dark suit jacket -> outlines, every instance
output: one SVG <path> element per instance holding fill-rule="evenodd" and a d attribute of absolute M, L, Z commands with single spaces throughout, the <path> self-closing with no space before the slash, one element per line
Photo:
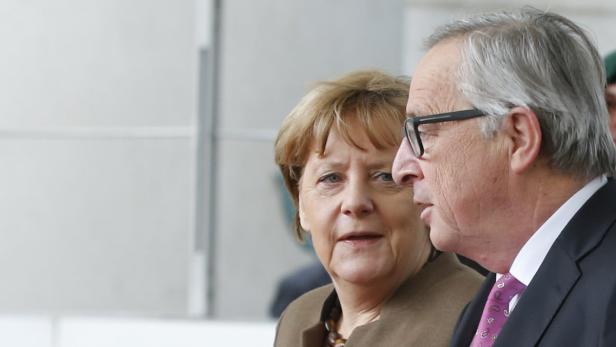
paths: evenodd
<path fill-rule="evenodd" d="M 576 214 L 558 237 L 497 338 L 494 347 L 557 346 L 574 346 L 578 347 L 595 346 L 616 346 L 616 182 L 611 178 L 607 184 L 594 194 Z M 476 330 L 484 305 L 495 279 L 495 275 L 491 274 L 486 279 L 478 294 L 465 309 L 456 327 L 451 346 L 460 347 L 468 347 Z"/>
<path fill-rule="evenodd" d="M 459 263 L 453 254 L 441 254 L 437 259 L 427 265 L 417 274 L 406 281 L 383 306 L 379 320 L 356 328 L 347 341 L 346 347 L 411 346 L 431 347 L 448 345 L 456 319 L 463 307 L 477 290 L 483 278 L 473 270 Z M 307 293 L 289 305 L 281 317 L 277 328 L 275 346 L 280 347 L 322 347 L 325 334 L 322 322 L 328 317 L 331 309 L 337 299 L 333 286 L 330 284 Z"/>

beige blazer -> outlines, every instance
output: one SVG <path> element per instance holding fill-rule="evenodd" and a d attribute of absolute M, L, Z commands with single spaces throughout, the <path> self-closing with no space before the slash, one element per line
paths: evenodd
<path fill-rule="evenodd" d="M 421 347 L 448 346 L 454 326 L 463 307 L 474 295 L 483 281 L 483 277 L 471 269 L 461 264 L 453 254 L 443 253 L 435 260 L 427 264 L 419 273 L 405 281 L 389 300 L 383 306 L 379 320 L 356 328 L 347 340 L 346 347 L 415 346 Z M 308 292 L 290 304 L 279 319 L 274 346 L 279 347 L 322 347 L 325 334 L 323 323 L 337 299 L 333 286 L 330 284 Z"/>

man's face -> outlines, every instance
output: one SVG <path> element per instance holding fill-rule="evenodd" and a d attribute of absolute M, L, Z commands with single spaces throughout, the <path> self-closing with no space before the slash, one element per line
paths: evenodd
<path fill-rule="evenodd" d="M 414 189 L 414 201 L 423 208 L 421 219 L 430 226 L 430 238 L 438 249 L 461 253 L 478 261 L 487 255 L 482 252 L 495 238 L 500 227 L 496 221 L 498 214 L 494 212 L 505 205 L 502 199 L 506 187 L 503 183 L 507 173 L 507 166 L 503 156 L 505 146 L 498 146 L 501 136 L 497 135 L 491 139 L 485 139 L 481 133 L 478 118 L 466 120 L 421 125 L 419 129 L 424 146 L 424 155 L 419 159 L 413 155 L 408 142 L 404 140 L 398 151 L 393 166 L 393 175 L 398 184 L 412 184 Z M 460 60 L 460 42 L 449 40 L 434 46 L 421 60 L 412 79 L 407 111 L 410 116 L 421 116 L 469 109 L 473 107 L 458 93 L 455 78 Z"/>
<path fill-rule="evenodd" d="M 607 86 L 606 93 L 606 98 L 610 119 L 609 121 L 611 133 L 615 143 L 616 143 L 616 82 Z"/>

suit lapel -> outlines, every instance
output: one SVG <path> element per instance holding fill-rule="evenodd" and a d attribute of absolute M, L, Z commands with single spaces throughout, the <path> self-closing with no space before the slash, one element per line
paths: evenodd
<path fill-rule="evenodd" d="M 576 262 L 593 250 L 601 241 L 607 229 L 613 224 L 616 217 L 616 206 L 614 202 L 616 194 L 616 183 L 610 179 L 607 184 L 594 194 L 575 215 L 558 237 L 526 290 L 495 343 L 494 347 L 517 346 L 536 346 L 577 281 L 582 275 Z"/>
<path fill-rule="evenodd" d="M 490 273 L 486 278 L 480 289 L 471 302 L 467 305 L 462 313 L 454 330 L 450 347 L 468 347 L 472 340 L 477 329 L 479 321 L 481 317 L 486 300 L 495 282 L 495 273 Z"/>
<path fill-rule="evenodd" d="M 550 323 L 580 275 L 576 265 L 560 248 L 553 248 L 526 290 L 499 335 L 493 347 L 516 346 L 534 346 Z"/>

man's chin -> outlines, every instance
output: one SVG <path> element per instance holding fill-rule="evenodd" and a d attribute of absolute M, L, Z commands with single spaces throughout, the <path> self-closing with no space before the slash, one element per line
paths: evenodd
<path fill-rule="evenodd" d="M 444 230 L 437 225 L 429 227 L 430 233 L 430 240 L 436 249 L 443 252 L 456 252 L 458 238 L 449 230 Z"/>

